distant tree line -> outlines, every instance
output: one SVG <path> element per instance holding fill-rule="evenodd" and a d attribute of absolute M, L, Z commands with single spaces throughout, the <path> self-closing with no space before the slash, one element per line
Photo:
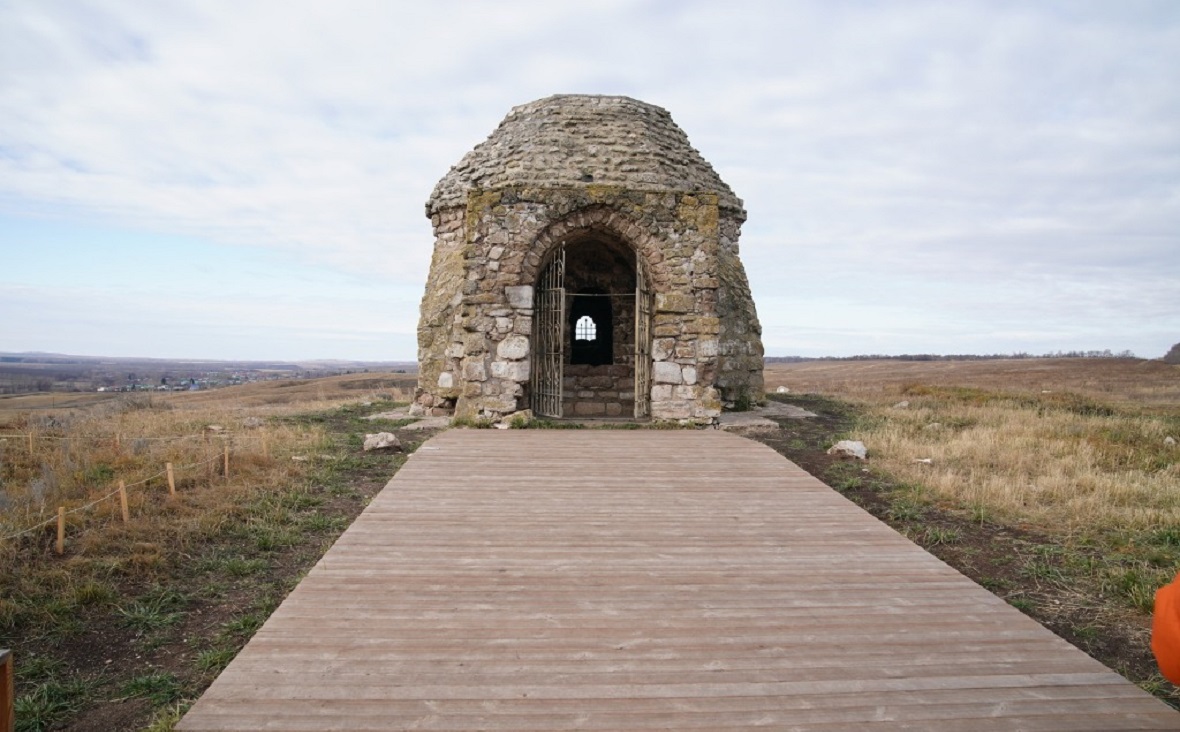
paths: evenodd
<path fill-rule="evenodd" d="M 764 358 L 765 363 L 790 363 L 814 361 L 852 361 L 875 360 L 916 361 L 969 361 L 1013 359 L 1062 358 L 1118 358 L 1122 359 L 1137 358 L 1131 350 L 1113 352 L 1109 349 L 1083 351 L 1059 351 L 1036 355 L 1023 352 L 1007 354 L 909 354 L 895 355 L 869 354 L 841 357 L 768 356 Z M 1172 349 L 1180 361 L 1180 343 Z"/>
<path fill-rule="evenodd" d="M 1180 364 L 1180 343 L 1176 343 L 1171 348 L 1167 354 L 1163 358 L 1163 362 L 1170 364 Z"/>

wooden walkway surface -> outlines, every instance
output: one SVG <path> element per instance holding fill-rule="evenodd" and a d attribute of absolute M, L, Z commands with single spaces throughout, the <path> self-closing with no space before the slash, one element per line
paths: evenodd
<path fill-rule="evenodd" d="M 1180 715 L 933 557 L 763 445 L 716 431 L 449 431 L 423 444 L 185 716 L 178 730 L 565 730 L 718 729 L 1095 730 L 1180 729 Z"/>

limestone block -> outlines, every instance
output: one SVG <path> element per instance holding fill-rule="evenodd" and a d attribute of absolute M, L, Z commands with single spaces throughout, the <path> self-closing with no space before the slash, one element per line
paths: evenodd
<path fill-rule="evenodd" d="M 697 371 L 695 367 L 691 365 L 687 365 L 682 368 L 682 378 L 684 383 L 689 385 L 696 384 L 697 380 Z"/>
<path fill-rule="evenodd" d="M 468 382 L 482 382 L 487 380 L 487 371 L 483 360 L 469 360 L 464 362 L 463 367 L 463 379 Z"/>
<path fill-rule="evenodd" d="M 680 385 L 682 386 L 675 386 L 673 392 L 673 399 L 678 400 L 683 400 L 687 401 L 694 400 L 697 396 L 697 388 L 693 386 Z"/>
<path fill-rule="evenodd" d="M 530 344 L 527 337 L 518 334 L 514 334 L 506 337 L 497 347 L 497 355 L 500 359 L 509 360 L 519 360 L 528 357 Z"/>
<path fill-rule="evenodd" d="M 677 401 L 657 402 L 653 400 L 652 409 L 652 416 L 657 419 L 687 419 L 691 417 L 692 409 L 690 403 Z"/>
<path fill-rule="evenodd" d="M 709 358 L 716 357 L 719 353 L 719 341 L 715 338 L 702 338 L 696 342 L 696 356 L 702 358 Z"/>
<path fill-rule="evenodd" d="M 621 416 L 623 412 L 622 405 L 616 402 L 608 402 L 606 405 L 606 412 L 607 416 L 615 417 L 616 416 Z"/>
<path fill-rule="evenodd" d="M 651 400 L 659 402 L 668 401 L 672 399 L 673 389 L 673 385 L 660 384 L 652 385 L 651 394 Z"/>
<path fill-rule="evenodd" d="M 702 334 L 711 335 L 717 335 L 720 331 L 720 319 L 716 317 L 702 317 L 698 319 L 698 332 Z"/>
<path fill-rule="evenodd" d="M 653 374 L 655 383 L 660 384 L 682 384 L 682 370 L 680 365 L 672 362 L 662 361 L 658 361 L 654 363 Z"/>
<path fill-rule="evenodd" d="M 454 387 L 454 381 L 453 374 L 450 372 L 441 372 L 437 381 L 438 386 L 443 389 L 449 389 Z"/>
<path fill-rule="evenodd" d="M 676 339 L 672 338 L 658 338 L 653 340 L 652 349 L 652 355 L 654 360 L 659 361 L 667 360 L 671 358 L 676 347 Z"/>
<path fill-rule="evenodd" d="M 574 414 L 580 416 L 600 416 L 606 413 L 606 405 L 600 402 L 583 401 L 579 401 L 574 404 Z"/>
<path fill-rule="evenodd" d="M 504 379 L 522 383 L 528 381 L 530 374 L 530 365 L 528 361 L 502 361 L 498 360 L 491 363 L 491 375 L 495 378 Z"/>
<path fill-rule="evenodd" d="M 522 316 L 515 318 L 513 329 L 513 332 L 523 335 L 531 335 L 533 319 L 531 316 Z"/>
<path fill-rule="evenodd" d="M 463 335 L 462 345 L 464 355 L 470 356 L 484 354 L 487 349 L 486 338 L 483 333 L 475 332 L 468 332 Z"/>
<path fill-rule="evenodd" d="M 524 286 L 510 286 L 505 288 L 505 292 L 509 305 L 517 309 L 532 309 L 534 300 L 534 287 L 526 285 Z"/>
<path fill-rule="evenodd" d="M 657 293 L 655 303 L 657 312 L 680 313 L 685 313 L 690 312 L 694 309 L 695 303 L 693 296 L 691 294 L 675 292 Z"/>
<path fill-rule="evenodd" d="M 512 319 L 505 317 L 497 317 L 495 320 L 495 328 L 498 333 L 509 333 L 513 328 L 513 323 Z"/>
<path fill-rule="evenodd" d="M 465 354 L 465 350 L 462 342 L 452 342 L 447 348 L 445 352 L 446 359 L 461 359 Z"/>

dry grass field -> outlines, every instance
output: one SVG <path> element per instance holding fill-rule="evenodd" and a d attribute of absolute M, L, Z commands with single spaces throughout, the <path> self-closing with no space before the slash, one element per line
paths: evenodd
<path fill-rule="evenodd" d="M 922 484 L 942 499 L 1000 514 L 1012 521 L 1031 522 L 1046 530 L 1070 533 L 1093 527 L 1172 530 L 1180 526 L 1180 449 L 1167 439 L 1180 440 L 1180 367 L 1149 361 L 1126 359 L 1024 359 L 1018 360 L 946 362 L 859 361 L 774 364 L 766 370 L 768 391 L 785 385 L 793 392 L 814 392 L 860 403 L 868 411 L 853 435 L 867 444 L 876 464 L 900 478 Z"/>
<path fill-rule="evenodd" d="M 1019 394 L 1072 393 L 1114 405 L 1175 415 L 1180 409 L 1180 367 L 1153 360 L 1104 358 L 1082 359 L 1036 359 L 949 361 L 820 361 L 767 365 L 765 373 L 767 390 L 773 392 L 778 386 L 787 386 L 794 392 L 835 394 L 872 402 L 887 401 L 902 394 L 908 385 L 973 387 L 979 389 Z"/>
<path fill-rule="evenodd" d="M 1030 359 L 962 362 L 830 361 L 769 365 L 765 373 L 769 393 L 785 385 L 791 392 L 774 397 L 838 415 L 840 424 L 825 435 L 829 443 L 838 437 L 864 441 L 870 457 L 866 463 L 814 460 L 809 469 L 914 540 L 1121 673 L 1178 706 L 1180 693 L 1159 676 L 1148 649 L 1150 615 L 1155 590 L 1180 571 L 1180 398 L 1180 366 L 1133 359 Z M 790 454 L 791 426 L 779 448 L 795 460 L 808 460 L 806 452 Z"/>
<path fill-rule="evenodd" d="M 141 729 L 157 716 L 160 729 L 169 729 L 183 700 L 193 698 L 229 660 L 330 542 L 396 470 L 403 455 L 359 455 L 363 431 L 398 428 L 398 422 L 369 422 L 359 417 L 404 399 L 415 377 L 402 374 L 355 374 L 307 381 L 264 382 L 204 392 L 119 394 L 74 407 L 53 406 L 55 395 L 13 397 L 0 402 L 0 646 L 16 650 L 18 731 Z M 66 511 L 64 552 L 56 551 L 58 507 Z M 165 464 L 173 464 L 176 496 L 170 495 Z M 126 485 L 126 521 L 117 483 Z"/>

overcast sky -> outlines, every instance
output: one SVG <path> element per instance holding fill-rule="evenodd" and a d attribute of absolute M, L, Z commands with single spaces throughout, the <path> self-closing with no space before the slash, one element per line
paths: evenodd
<path fill-rule="evenodd" d="M 1180 1 L 834 2 L 633 0 L 232 2 L 0 0 L 0 350 L 188 358 L 413 360 L 417 315 L 434 239 L 423 206 L 435 182 L 516 105 L 557 93 L 622 94 L 663 106 L 744 202 L 749 215 L 740 243 L 770 355 L 1033 352 L 1110 348 L 1158 358 L 1180 338 Z"/>

